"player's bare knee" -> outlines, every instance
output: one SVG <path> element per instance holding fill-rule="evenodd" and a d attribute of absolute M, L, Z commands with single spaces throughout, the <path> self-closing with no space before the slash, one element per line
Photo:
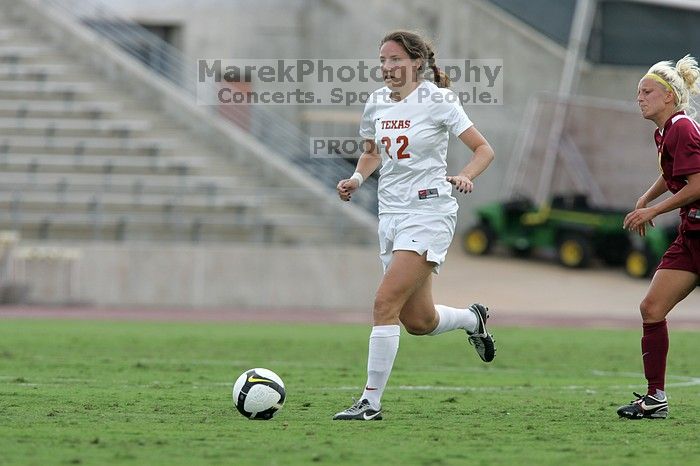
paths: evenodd
<path fill-rule="evenodd" d="M 373 308 L 373 316 L 375 324 L 381 324 L 387 322 L 394 321 L 398 318 L 400 311 L 400 307 L 392 297 L 382 293 L 376 293 Z"/>
<path fill-rule="evenodd" d="M 409 334 L 414 335 L 420 336 L 421 335 L 425 335 L 431 332 L 434 328 L 429 328 L 428 326 L 419 324 L 417 326 L 413 323 L 406 323 L 402 321 L 403 326 Z"/>
<path fill-rule="evenodd" d="M 644 323 L 651 323 L 658 322 L 662 321 L 665 317 L 667 312 L 662 305 L 656 301 L 652 299 L 648 298 L 644 298 L 641 303 L 639 307 L 642 319 Z"/>
<path fill-rule="evenodd" d="M 409 319 L 402 317 L 401 316 L 400 320 L 403 326 L 409 334 L 416 335 L 420 335 L 421 331 L 420 326 L 416 325 L 415 324 L 413 319 Z"/>
<path fill-rule="evenodd" d="M 641 302 L 639 306 L 640 313 L 643 321 L 647 321 L 653 314 L 653 301 L 645 297 Z"/>
<path fill-rule="evenodd" d="M 421 336 L 419 335 L 423 335 L 427 332 L 424 332 L 419 328 L 404 324 L 403 323 L 404 327 L 409 334 L 414 335 Z"/>
<path fill-rule="evenodd" d="M 403 316 L 400 320 L 407 332 L 413 335 L 425 335 L 433 331 L 436 325 L 435 319 L 429 316 L 419 316 L 407 317 Z"/>

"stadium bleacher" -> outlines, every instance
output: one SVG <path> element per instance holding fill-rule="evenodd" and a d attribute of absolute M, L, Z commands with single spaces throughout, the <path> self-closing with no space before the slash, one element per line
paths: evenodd
<path fill-rule="evenodd" d="M 28 23 L 4 16 L 0 23 L 0 228 L 19 231 L 23 239 L 50 240 L 70 240 L 235 241 L 292 243 L 329 243 L 341 237 L 345 243 L 367 243 L 372 240 L 365 225 L 356 225 L 336 213 L 331 213 L 307 191 L 279 180 L 256 160 L 223 156 L 149 103 L 101 76 L 62 50 L 59 45 L 47 40 Z"/>

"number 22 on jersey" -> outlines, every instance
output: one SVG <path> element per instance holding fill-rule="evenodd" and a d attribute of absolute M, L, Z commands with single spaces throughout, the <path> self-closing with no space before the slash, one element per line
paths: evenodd
<path fill-rule="evenodd" d="M 405 151 L 409 143 L 409 138 L 405 135 L 400 135 L 396 137 L 396 143 L 401 145 L 397 152 L 397 159 L 403 159 L 410 158 L 411 154 L 406 152 Z M 390 152 L 392 142 L 391 137 L 385 136 L 381 138 L 381 142 L 385 150 L 385 152 L 389 158 L 393 158 Z"/>

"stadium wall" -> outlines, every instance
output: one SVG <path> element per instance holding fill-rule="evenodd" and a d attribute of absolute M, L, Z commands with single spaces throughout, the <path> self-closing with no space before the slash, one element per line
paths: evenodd
<path fill-rule="evenodd" d="M 109 306 L 250 308 L 285 309 L 293 308 L 341 310 L 371 309 L 374 293 L 381 276 L 381 267 L 376 251 L 363 247 L 293 247 L 270 245 L 235 245 L 213 244 L 205 245 L 134 243 L 105 243 L 49 246 L 44 243 L 22 245 L 14 248 L 11 270 L 6 274 L 5 285 L 9 281 L 26 288 L 22 301 L 26 303 L 59 305 L 70 304 Z"/>

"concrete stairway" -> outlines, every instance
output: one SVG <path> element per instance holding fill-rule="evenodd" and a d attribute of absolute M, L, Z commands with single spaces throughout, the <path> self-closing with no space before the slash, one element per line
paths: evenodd
<path fill-rule="evenodd" d="M 352 243 L 365 244 L 374 241 L 365 224 L 358 223 L 338 210 L 329 211 L 327 202 L 320 202 L 317 195 L 272 173 L 260 159 L 223 154 L 158 108 L 152 108 L 129 90 L 102 76 L 62 50 L 61 44 L 49 40 L 29 22 L 17 16 L 8 1 L 0 1 L 0 229 L 18 230 L 23 238 L 49 240 L 249 241 L 294 244 Z"/>

